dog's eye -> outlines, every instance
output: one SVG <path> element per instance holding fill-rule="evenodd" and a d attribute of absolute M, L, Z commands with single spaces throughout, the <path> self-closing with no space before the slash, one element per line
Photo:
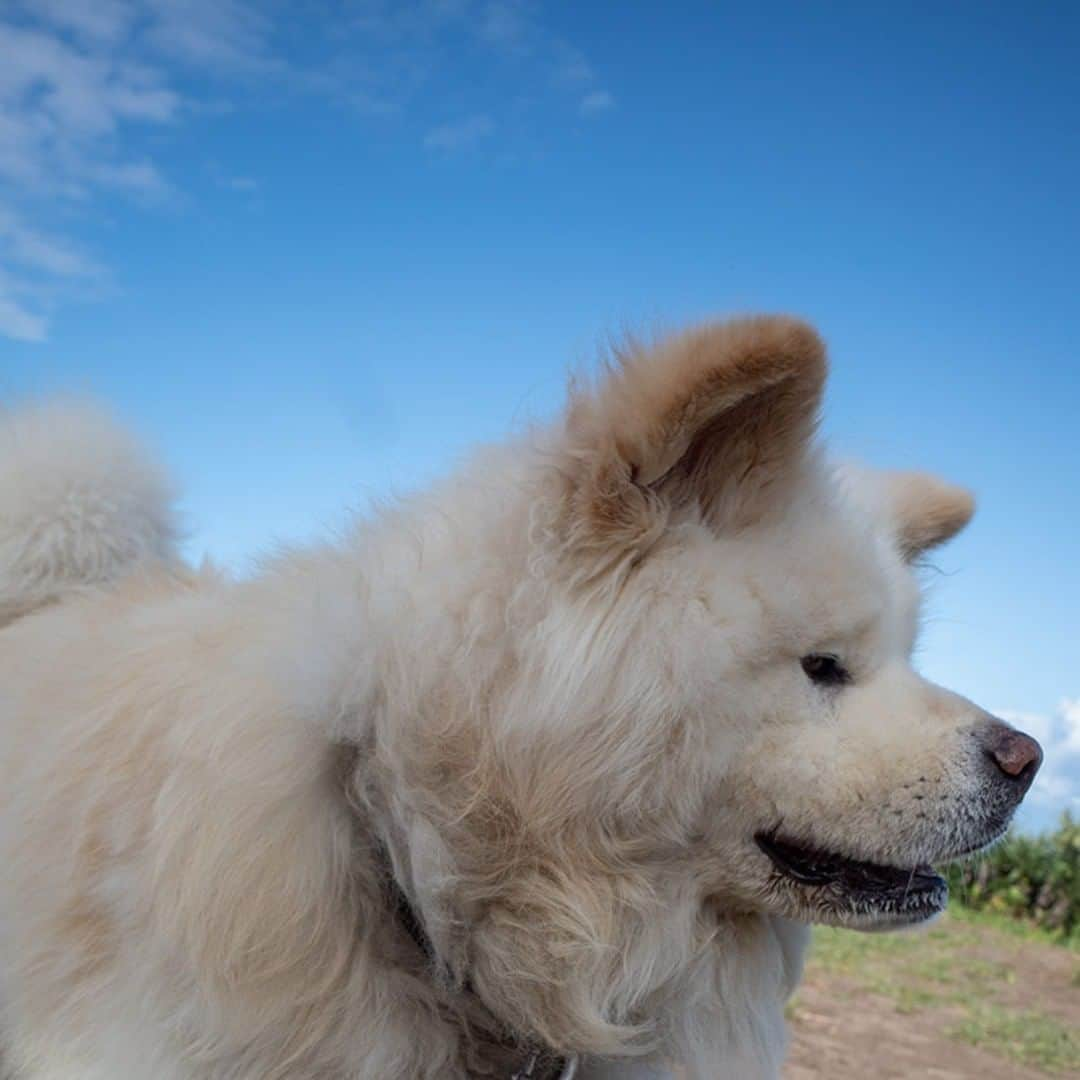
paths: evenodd
<path fill-rule="evenodd" d="M 801 665 L 804 672 L 809 679 L 816 684 L 826 686 L 839 686 L 847 684 L 851 681 L 850 673 L 839 661 L 837 657 L 829 654 L 811 654 L 802 658 Z"/>

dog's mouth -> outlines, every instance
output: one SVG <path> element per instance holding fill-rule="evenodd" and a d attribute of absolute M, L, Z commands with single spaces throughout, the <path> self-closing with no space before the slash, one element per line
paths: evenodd
<path fill-rule="evenodd" d="M 910 925 L 931 918 L 945 909 L 949 895 L 947 882 L 928 864 L 894 866 L 861 860 L 784 838 L 775 830 L 756 834 L 755 842 L 772 863 L 777 880 L 797 885 L 808 894 L 805 905 L 816 921 L 837 921 L 847 925 L 880 926 Z"/>

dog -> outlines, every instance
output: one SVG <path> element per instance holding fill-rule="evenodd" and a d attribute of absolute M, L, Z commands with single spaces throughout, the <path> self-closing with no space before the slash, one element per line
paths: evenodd
<path fill-rule="evenodd" d="M 804 322 L 781 316 L 719 321 L 620 349 L 572 389 L 561 417 L 478 454 L 447 481 L 358 522 L 340 542 L 281 554 L 243 581 L 180 560 L 170 483 L 141 447 L 93 406 L 34 405 L 0 419 L 0 1041 L 13 1080 L 421 1080 L 668 1077 L 776 1078 L 785 1052 L 783 1005 L 798 981 L 810 923 L 878 930 L 927 922 L 944 909 L 948 887 L 931 866 L 979 851 L 1001 836 L 1042 760 L 1037 742 L 913 672 L 921 557 L 969 522 L 972 496 L 930 476 L 831 465 L 814 434 L 827 370 L 823 342 Z"/>

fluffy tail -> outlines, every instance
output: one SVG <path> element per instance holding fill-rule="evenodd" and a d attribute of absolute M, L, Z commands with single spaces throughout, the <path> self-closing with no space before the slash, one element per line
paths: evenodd
<path fill-rule="evenodd" d="M 172 510 L 173 492 L 165 474 L 137 442 L 100 409 L 86 404 L 52 403 L 0 414 L 0 626 L 52 602 L 80 586 L 111 581 L 148 562 L 174 558 L 178 533 Z"/>

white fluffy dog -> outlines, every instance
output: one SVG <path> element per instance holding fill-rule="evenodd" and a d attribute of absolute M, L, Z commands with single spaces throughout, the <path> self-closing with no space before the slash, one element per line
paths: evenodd
<path fill-rule="evenodd" d="M 775 1078 L 784 1053 L 783 1004 L 798 978 L 809 922 L 865 928 L 914 924 L 942 910 L 947 887 L 928 865 L 979 849 L 1001 834 L 1041 760 L 1037 744 L 911 670 L 920 599 L 912 563 L 967 523 L 969 495 L 923 475 L 831 471 L 812 442 L 826 364 L 818 336 L 791 318 L 757 318 L 704 326 L 616 357 L 592 385 L 576 387 L 560 421 L 477 457 L 452 480 L 357 527 L 346 542 L 282 557 L 249 582 L 185 568 L 176 557 L 167 483 L 136 447 L 93 410 L 55 406 L 0 418 L 0 1051 L 16 1080 L 363 1080 L 660 1075 L 674 1061 L 695 1080 Z"/>

